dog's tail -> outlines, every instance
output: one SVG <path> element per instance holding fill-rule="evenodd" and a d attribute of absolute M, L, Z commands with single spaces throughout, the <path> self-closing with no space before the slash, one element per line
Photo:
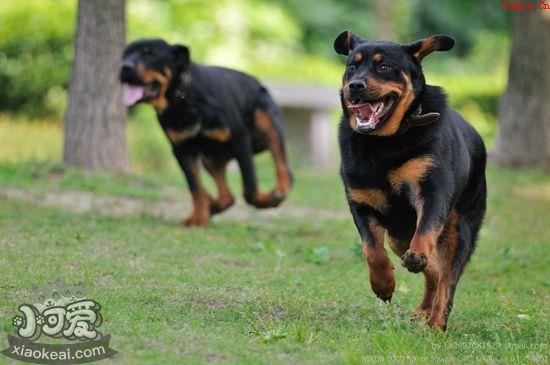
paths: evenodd
<path fill-rule="evenodd" d="M 262 87 L 258 98 L 257 109 L 260 113 L 260 117 L 256 115 L 256 126 L 260 127 L 259 123 L 263 124 L 261 127 L 264 131 L 270 140 L 267 146 L 273 154 L 277 170 L 278 186 L 277 190 L 281 190 L 281 194 L 286 196 L 293 184 L 293 177 L 288 163 L 285 140 L 284 124 L 282 114 L 272 97 L 266 88 Z M 268 118 L 261 118 L 262 113 L 267 114 Z"/>
<path fill-rule="evenodd" d="M 269 92 L 266 88 L 262 87 L 259 97 L 258 102 L 258 108 L 264 111 L 268 114 L 271 119 L 279 137 L 280 143 L 281 141 L 283 151 L 285 151 L 284 145 L 285 141 L 284 125 L 282 114 Z"/>

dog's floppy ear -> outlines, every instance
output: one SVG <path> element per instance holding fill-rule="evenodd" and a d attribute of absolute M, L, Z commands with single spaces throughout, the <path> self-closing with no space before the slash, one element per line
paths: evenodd
<path fill-rule="evenodd" d="M 360 43 L 364 41 L 350 31 L 344 31 L 337 36 L 334 42 L 334 50 L 339 54 L 345 55 L 349 55 L 352 50 Z"/>
<path fill-rule="evenodd" d="M 438 35 L 419 40 L 404 46 L 407 52 L 420 62 L 426 56 L 435 51 L 447 51 L 453 48 L 455 41 L 452 37 L 445 35 Z"/>
<path fill-rule="evenodd" d="M 189 48 L 183 45 L 176 44 L 171 46 L 173 55 L 174 55 L 174 58 L 178 64 L 181 64 L 185 65 L 189 62 L 190 58 L 190 53 Z"/>

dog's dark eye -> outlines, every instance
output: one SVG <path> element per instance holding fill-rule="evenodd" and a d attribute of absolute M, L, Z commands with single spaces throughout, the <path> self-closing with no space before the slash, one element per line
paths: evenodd
<path fill-rule="evenodd" d="M 356 70 L 356 66 L 354 65 L 349 65 L 348 67 L 348 71 L 353 74 L 353 72 L 354 74 Z"/>
<path fill-rule="evenodd" d="M 377 66 L 377 71 L 383 73 L 389 72 L 391 69 L 391 67 L 385 64 L 381 64 Z"/>
<path fill-rule="evenodd" d="M 144 55 L 148 55 L 152 54 L 152 50 L 148 47 L 145 47 L 141 49 L 141 53 Z"/>

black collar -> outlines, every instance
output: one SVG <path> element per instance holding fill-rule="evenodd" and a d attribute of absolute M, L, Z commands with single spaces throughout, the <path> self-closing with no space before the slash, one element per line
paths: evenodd
<path fill-rule="evenodd" d="M 424 126 L 436 122 L 440 117 L 440 113 L 434 112 L 422 114 L 422 108 L 420 104 L 417 109 L 406 119 L 402 121 L 400 128 L 396 134 L 397 135 L 401 135 L 403 134 L 412 128 L 419 126 Z"/>
<path fill-rule="evenodd" d="M 191 74 L 189 70 L 188 70 L 180 72 L 175 88 L 175 89 L 173 94 L 176 102 L 180 101 L 186 98 L 187 95 L 190 87 L 191 81 Z"/>

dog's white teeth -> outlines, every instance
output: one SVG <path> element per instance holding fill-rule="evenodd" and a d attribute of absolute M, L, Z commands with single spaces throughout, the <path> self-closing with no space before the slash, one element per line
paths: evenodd
<path fill-rule="evenodd" d="M 374 121 L 372 117 L 372 115 L 367 121 L 359 119 L 361 118 L 356 117 L 356 124 L 359 125 L 364 126 L 373 127 Z"/>

